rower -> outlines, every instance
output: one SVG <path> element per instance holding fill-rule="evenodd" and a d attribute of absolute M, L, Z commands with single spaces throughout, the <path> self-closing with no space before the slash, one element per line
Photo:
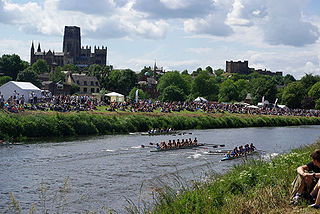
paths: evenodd
<path fill-rule="evenodd" d="M 173 147 L 176 148 L 177 148 L 177 142 L 176 144 L 175 140 L 173 140 Z"/>
<path fill-rule="evenodd" d="M 252 152 L 257 148 L 253 145 L 253 144 L 252 142 L 249 147 Z"/>
<path fill-rule="evenodd" d="M 193 142 L 194 145 L 197 145 L 197 141 L 198 143 L 196 136 Z"/>
<path fill-rule="evenodd" d="M 189 139 L 189 145 L 193 145 L 193 143 L 190 137 Z"/>

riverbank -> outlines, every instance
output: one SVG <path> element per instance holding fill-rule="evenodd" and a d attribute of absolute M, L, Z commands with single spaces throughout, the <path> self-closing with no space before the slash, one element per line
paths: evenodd
<path fill-rule="evenodd" d="M 291 183 L 294 179 L 296 175 L 296 168 L 311 161 L 310 154 L 314 149 L 320 147 L 320 140 L 313 145 L 293 150 L 292 152 L 274 158 L 268 161 L 257 160 L 234 167 L 231 171 L 226 174 L 220 176 L 216 176 L 209 180 L 194 183 L 192 187 L 188 187 L 184 186 L 182 190 L 176 191 L 169 187 L 161 187 L 157 188 L 157 196 L 155 200 L 155 206 L 151 212 L 156 213 L 236 213 L 315 213 L 316 209 L 308 208 L 306 201 L 297 206 L 289 205 L 290 198 Z"/>
<path fill-rule="evenodd" d="M 14 114 L 0 113 L 0 139 L 12 141 L 18 141 L 48 137 L 82 136 L 112 134 L 125 134 L 131 132 L 144 132 L 154 128 L 165 128 L 170 127 L 176 130 L 201 129 L 230 128 L 255 127 L 295 126 L 300 125 L 320 125 L 320 117 L 314 117 L 273 116 L 251 115 L 221 114 L 174 114 L 167 115 L 158 113 L 138 114 L 126 114 L 116 113 L 110 114 L 82 112 L 84 113 L 58 113 L 48 112 L 50 113 L 22 114 Z"/>

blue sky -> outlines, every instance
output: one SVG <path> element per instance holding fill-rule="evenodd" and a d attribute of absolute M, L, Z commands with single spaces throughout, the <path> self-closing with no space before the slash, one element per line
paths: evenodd
<path fill-rule="evenodd" d="M 116 68 L 129 68 L 135 71 L 139 71 L 145 66 L 153 66 L 156 60 L 157 65 L 168 71 L 173 70 L 183 71 L 187 69 L 190 73 L 200 67 L 204 68 L 210 66 L 214 69 L 221 68 L 225 69 L 225 61 L 234 60 L 248 60 L 250 67 L 282 72 L 295 76 L 298 80 L 306 73 L 320 75 L 320 0 L 314 0 L 91 0 L 0 0 L 0 54 L 19 54 L 23 60 L 29 61 L 31 41 L 36 44 L 41 43 L 41 48 L 47 50 L 62 51 L 62 40 L 64 25 L 81 26 L 82 45 L 96 46 L 108 46 L 108 64 L 112 64 Z"/>

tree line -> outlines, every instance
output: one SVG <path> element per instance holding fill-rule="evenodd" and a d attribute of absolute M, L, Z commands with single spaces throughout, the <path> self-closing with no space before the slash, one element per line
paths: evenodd
<path fill-rule="evenodd" d="M 156 73 L 157 85 L 157 89 L 160 95 L 157 99 L 168 102 L 175 101 L 191 101 L 198 97 L 203 97 L 210 101 L 225 102 L 243 102 L 249 92 L 252 98 L 251 103 L 256 104 L 261 101 L 263 97 L 271 103 L 283 104 L 291 108 L 320 109 L 320 76 L 310 74 L 306 74 L 300 80 L 296 80 L 292 75 L 288 74 L 284 76 L 275 76 L 263 75 L 254 71 L 248 75 L 233 73 L 227 73 L 222 69 L 213 70 L 209 65 L 205 69 L 199 68 L 191 73 L 186 70 L 182 71 L 169 71 L 162 75 Z M 80 72 L 88 74 L 86 75 L 96 76 L 100 84 L 101 90 L 103 93 L 107 91 L 115 91 L 121 93 L 134 99 L 136 90 L 139 90 L 139 99 L 146 99 L 150 98 L 148 93 L 143 90 L 145 86 L 139 85 L 138 82 L 139 78 L 146 75 L 153 76 L 153 70 L 149 67 L 145 67 L 138 73 L 128 69 L 121 70 L 114 69 L 112 65 L 100 66 L 95 64 L 85 68 L 81 68 L 75 65 L 69 64 L 62 67 L 57 67 L 55 70 L 50 72 L 50 80 L 56 82 L 65 81 L 65 74 L 61 71 Z M 45 60 L 39 60 L 32 65 L 24 61 L 16 54 L 10 55 L 5 54 L 0 59 L 0 85 L 12 80 L 32 82 L 35 86 L 42 87 L 38 77 L 41 73 L 49 73 L 50 69 Z"/>

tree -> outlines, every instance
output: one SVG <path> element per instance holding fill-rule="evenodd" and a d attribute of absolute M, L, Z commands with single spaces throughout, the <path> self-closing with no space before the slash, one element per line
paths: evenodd
<path fill-rule="evenodd" d="M 292 75 L 288 74 L 284 77 L 284 84 L 287 85 L 292 82 L 295 82 L 296 80 Z"/>
<path fill-rule="evenodd" d="M 12 55 L 2 55 L 2 57 L 0 59 L 0 74 L 1 72 L 3 76 L 9 76 L 14 80 L 16 80 L 17 76 L 20 71 L 22 71 L 28 67 L 28 62 L 22 61 L 18 55 L 14 54 Z"/>
<path fill-rule="evenodd" d="M 211 66 L 207 66 L 206 68 L 206 72 L 207 71 L 211 74 L 213 74 L 213 70 Z"/>
<path fill-rule="evenodd" d="M 248 80 L 240 79 L 233 83 L 236 87 L 238 92 L 238 99 L 235 100 L 240 101 L 246 100 L 245 99 L 247 94 L 248 94 L 250 86 L 249 87 L 249 83 Z"/>
<path fill-rule="evenodd" d="M 159 80 L 157 87 L 161 94 L 165 91 L 163 90 L 169 86 L 175 86 L 181 89 L 184 94 L 184 95 L 188 95 L 190 91 L 190 88 L 186 81 L 181 74 L 180 75 L 178 71 L 173 71 L 169 72 L 166 72 Z"/>
<path fill-rule="evenodd" d="M 8 76 L 4 76 L 0 77 L 0 86 L 1 86 L 10 81 L 12 81 L 12 78 Z"/>
<path fill-rule="evenodd" d="M 70 93 L 71 95 L 76 93 L 79 92 L 80 88 L 77 84 L 71 83 L 70 86 Z"/>
<path fill-rule="evenodd" d="M 34 70 L 37 74 L 48 73 L 49 71 L 49 67 L 47 63 L 44 59 L 41 59 L 37 60 L 34 64 L 33 62 L 32 66 L 33 72 Z"/>
<path fill-rule="evenodd" d="M 194 79 L 191 84 L 191 92 L 194 98 L 199 96 L 204 97 L 209 100 L 217 100 L 217 95 L 219 90 L 215 77 L 208 75 L 210 74 L 206 71 L 201 71 Z"/>
<path fill-rule="evenodd" d="M 274 102 L 277 92 L 277 90 L 275 82 L 271 79 L 266 79 L 262 77 L 258 78 L 256 78 L 251 80 L 250 85 L 250 91 L 254 103 L 257 103 L 262 100 L 262 96 L 263 97 L 270 102 Z"/>
<path fill-rule="evenodd" d="M 286 88 L 284 89 L 282 97 L 282 101 L 284 104 L 290 108 L 299 108 L 302 100 L 305 95 L 303 84 L 299 82 L 291 82 L 293 83 L 288 84 Z"/>
<path fill-rule="evenodd" d="M 50 73 L 50 80 L 57 83 L 57 82 L 62 81 L 64 81 L 66 76 L 64 73 L 58 70 L 56 70 L 52 73 Z"/>
<path fill-rule="evenodd" d="M 17 81 L 28 82 L 30 82 L 36 86 L 40 88 L 41 88 L 41 84 L 38 78 L 38 74 L 30 67 L 28 67 L 28 68 L 20 72 L 19 73 L 17 77 Z"/>
<path fill-rule="evenodd" d="M 318 82 L 314 84 L 309 91 L 308 94 L 309 97 L 312 97 L 316 100 L 320 98 L 320 82 Z"/>
<path fill-rule="evenodd" d="M 218 69 L 214 70 L 214 72 L 217 77 L 222 75 L 224 72 L 224 70 L 222 69 Z"/>
<path fill-rule="evenodd" d="M 137 74 L 133 71 L 129 69 L 124 69 L 126 70 L 112 70 L 109 75 L 108 77 L 107 84 L 107 89 L 112 91 L 112 90 L 116 91 L 125 95 L 128 95 L 131 89 L 136 85 L 137 81 Z"/>
<path fill-rule="evenodd" d="M 308 92 L 314 84 L 318 82 L 319 80 L 320 82 L 320 77 L 318 76 L 314 76 L 311 74 L 306 74 L 306 75 L 302 77 L 300 81 L 305 89 L 305 92 L 308 93 Z"/>
<path fill-rule="evenodd" d="M 239 96 L 238 90 L 236 86 L 232 80 L 228 79 L 221 84 L 219 88 L 219 92 L 218 99 L 219 97 L 219 102 L 228 102 L 238 100 Z"/>
<path fill-rule="evenodd" d="M 130 91 L 129 96 L 131 100 L 135 100 L 136 98 L 136 90 L 138 90 L 138 98 L 141 99 L 146 99 L 148 98 L 148 94 L 146 93 L 142 90 L 137 88 L 138 87 L 135 87 Z"/>
<path fill-rule="evenodd" d="M 185 95 L 182 89 L 176 86 L 172 85 L 171 85 L 167 87 L 163 90 L 163 91 L 161 95 L 161 100 L 164 102 L 180 101 L 184 101 L 185 99 Z"/>
<path fill-rule="evenodd" d="M 55 70 L 62 71 L 70 71 L 71 73 L 75 73 L 80 71 L 81 69 L 79 66 L 71 64 L 66 64 L 68 65 L 63 65 L 65 66 L 61 67 L 60 66 L 55 69 Z"/>

